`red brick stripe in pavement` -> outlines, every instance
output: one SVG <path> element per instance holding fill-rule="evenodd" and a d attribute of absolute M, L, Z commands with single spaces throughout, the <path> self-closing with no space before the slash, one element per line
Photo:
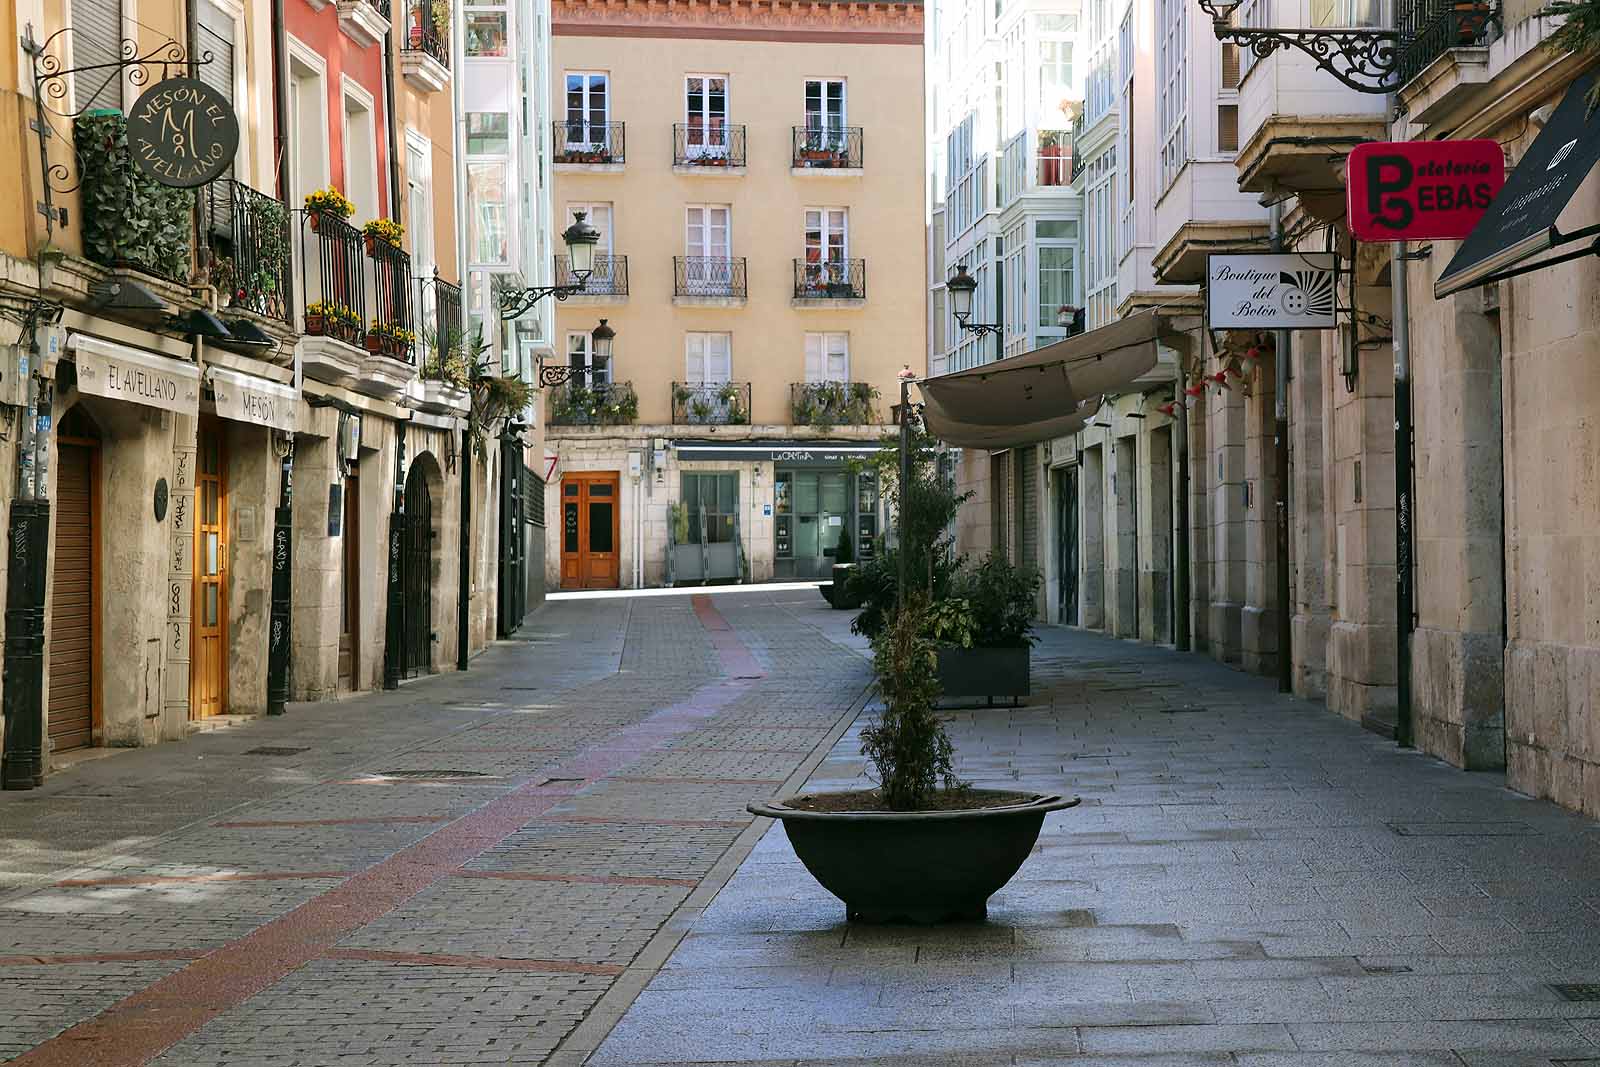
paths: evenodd
<path fill-rule="evenodd" d="M 614 817 L 601 816 L 555 815 L 545 821 L 555 822 L 604 825 L 608 824 L 666 826 L 696 828 L 743 828 L 748 825 L 748 820 L 717 820 L 673 819 L 639 816 L 635 817 L 618 815 Z"/>
<path fill-rule="evenodd" d="M 765 672 L 714 605 L 712 598 L 706 595 L 694 595 L 692 599 L 693 610 L 712 641 L 724 671 L 735 678 L 764 678 Z"/>
<path fill-rule="evenodd" d="M 462 870 L 454 873 L 456 877 L 463 877 L 531 881 L 628 886 L 672 886 L 694 888 L 699 884 L 697 880 L 674 878 L 591 875 L 572 873 L 555 873 L 485 870 Z"/>
<path fill-rule="evenodd" d="M 409 953 L 375 950 L 335 948 L 326 953 L 323 958 L 383 962 L 413 965 L 458 967 L 484 969 L 530 971 L 534 972 L 615 976 L 626 970 L 622 965 L 585 963 L 569 961 L 468 956 L 425 953 Z"/>
<path fill-rule="evenodd" d="M 279 828 L 303 828 L 331 826 L 397 824 L 422 824 L 448 822 L 449 816 L 394 816 L 382 817 L 312 820 L 282 820 L 230 821 L 211 824 L 215 828 L 238 829 Z"/>
<path fill-rule="evenodd" d="M 52 888 L 68 888 L 114 886 L 153 886 L 175 884 L 249 881 L 283 881 L 309 879 L 340 879 L 348 877 L 351 871 L 289 871 L 285 872 L 218 872 L 202 874 L 162 876 L 150 875 L 134 875 L 87 879 L 70 879 L 55 882 Z"/>
<path fill-rule="evenodd" d="M 147 1063 L 186 1037 L 310 961 L 328 956 L 342 938 L 392 911 L 505 840 L 566 798 L 540 790 L 531 782 L 489 802 L 259 928 L 116 1003 L 98 1015 L 73 1026 L 10 1062 L 12 1067 L 131 1067 Z M 550 775 L 598 780 L 654 749 L 663 738 L 684 733 L 720 711 L 744 691 L 737 681 L 724 679 L 702 687 L 681 704 L 663 709 L 634 726 L 620 728 L 603 748 L 598 745 L 577 754 Z M 745 675 L 754 662 L 723 619 L 706 597 L 696 597 L 696 615 L 712 634 L 727 673 Z"/>

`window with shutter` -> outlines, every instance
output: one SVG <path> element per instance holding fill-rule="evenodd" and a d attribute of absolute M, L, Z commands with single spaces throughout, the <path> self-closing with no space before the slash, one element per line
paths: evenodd
<path fill-rule="evenodd" d="M 1218 152 L 1236 152 L 1238 148 L 1238 105 L 1226 104 L 1218 106 L 1217 112 Z"/>
<path fill-rule="evenodd" d="M 1221 47 L 1221 88 L 1226 89 L 1237 89 L 1240 81 L 1240 57 L 1238 45 L 1230 43 L 1224 43 Z"/>
<path fill-rule="evenodd" d="M 805 365 L 806 383 L 849 382 L 848 349 L 848 333 L 806 333 L 805 338 Z"/>
<path fill-rule="evenodd" d="M 72 0 L 71 64 L 75 67 L 117 63 L 120 57 L 121 25 L 121 0 Z M 123 103 L 122 74 L 106 69 L 74 75 L 74 102 L 77 108 L 121 108 Z"/>
<path fill-rule="evenodd" d="M 731 380 L 731 335 L 726 333 L 688 333 L 686 337 L 686 382 L 693 385 L 721 385 Z"/>

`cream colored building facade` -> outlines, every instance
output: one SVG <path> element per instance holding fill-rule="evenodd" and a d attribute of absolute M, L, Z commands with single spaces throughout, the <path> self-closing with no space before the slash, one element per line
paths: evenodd
<path fill-rule="evenodd" d="M 604 7 L 556 2 L 552 18 L 552 142 L 557 230 L 581 210 L 602 232 L 595 271 L 584 292 L 557 305 L 554 362 L 573 368 L 571 382 L 547 391 L 545 437 L 550 525 L 545 568 L 550 588 L 654 585 L 720 579 L 762 580 L 824 574 L 842 536 L 862 555 L 883 531 L 875 487 L 850 464 L 873 451 L 898 400 L 898 371 L 924 368 L 922 7 L 898 2 L 816 8 L 782 2 L 666 9 L 633 1 Z M 600 359 L 592 335 L 602 318 L 616 334 L 609 364 Z M 574 280 L 558 255 L 557 282 Z"/>

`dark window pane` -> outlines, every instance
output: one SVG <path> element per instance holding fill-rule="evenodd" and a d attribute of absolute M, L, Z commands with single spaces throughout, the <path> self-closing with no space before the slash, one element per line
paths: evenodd
<path fill-rule="evenodd" d="M 569 501 L 564 508 L 564 528 L 563 551 L 569 553 L 577 553 L 579 549 L 579 505 Z"/>
<path fill-rule="evenodd" d="M 719 511 L 731 514 L 737 510 L 737 475 L 728 474 L 719 477 Z"/>
<path fill-rule="evenodd" d="M 588 551 L 593 552 L 609 553 L 614 550 L 612 527 L 613 504 L 606 502 L 591 502 L 589 506 L 589 540 Z"/>
<path fill-rule="evenodd" d="M 613 494 L 614 486 L 606 483 L 591 483 L 589 487 L 589 495 L 592 497 L 605 497 L 610 498 Z"/>
<path fill-rule="evenodd" d="M 575 483 L 568 483 L 563 486 L 563 492 L 565 496 L 575 497 L 579 495 L 580 491 L 580 486 Z"/>

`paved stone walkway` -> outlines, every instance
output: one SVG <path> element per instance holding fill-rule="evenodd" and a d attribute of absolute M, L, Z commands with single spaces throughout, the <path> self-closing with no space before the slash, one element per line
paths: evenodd
<path fill-rule="evenodd" d="M 869 667 L 815 592 L 739 591 L 715 595 L 552 602 L 516 640 L 493 647 L 465 676 L 442 676 L 337 704 L 293 706 L 288 716 L 76 765 L 36 792 L 0 794 L 0 1053 L 20 1065 L 540 1064 L 581 1026 L 603 1035 L 760 834 L 744 803 L 799 784 L 859 711 Z"/>
<path fill-rule="evenodd" d="M 1052 628 L 1035 654 L 1036 695 L 1025 708 L 956 712 L 950 725 L 963 773 L 977 784 L 1079 794 L 1084 805 L 1048 817 L 1039 847 L 1013 883 L 991 899 L 988 923 L 932 929 L 847 927 L 842 907 L 803 872 L 780 827 L 772 827 L 603 1043 L 578 1033 L 555 1062 L 610 1067 L 676 1064 L 1143 1067 L 1600 1067 L 1600 824 L 1504 790 L 1501 775 L 1460 773 L 1203 658 Z M 828 789 L 864 784 L 856 723 L 807 784 Z M 1568 1002 L 1552 984 L 1591 984 L 1595 1000 Z"/>

